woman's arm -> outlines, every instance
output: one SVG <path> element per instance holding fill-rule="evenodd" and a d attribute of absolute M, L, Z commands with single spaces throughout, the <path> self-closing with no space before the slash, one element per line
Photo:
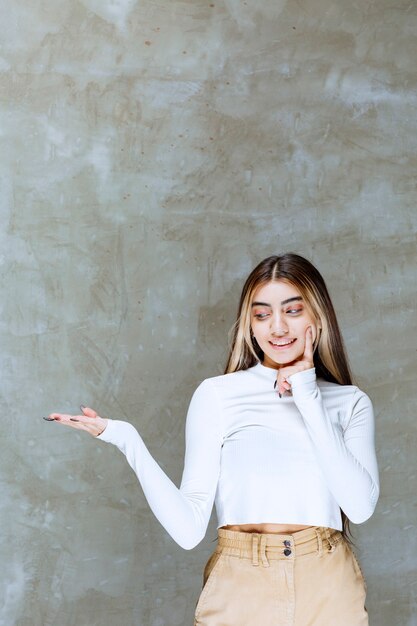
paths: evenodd
<path fill-rule="evenodd" d="M 137 477 L 152 511 L 164 528 L 181 547 L 188 550 L 193 548 L 204 538 L 213 506 L 220 469 L 221 437 L 219 425 L 220 421 L 220 409 L 216 390 L 207 378 L 195 390 L 188 408 L 185 427 L 185 455 L 183 473 L 180 488 L 175 485 L 153 458 L 137 430 L 129 422 L 107 419 L 107 427 L 96 438 L 117 446 L 125 456 Z M 82 428 L 83 419 L 79 424 L 67 424 L 77 428 Z M 51 414 L 61 416 L 60 422 L 65 422 L 61 414 Z"/>
<path fill-rule="evenodd" d="M 317 458 L 331 492 L 341 508 L 350 520 L 356 524 L 364 523 L 373 513 L 379 497 L 379 476 L 374 441 L 375 423 L 372 402 L 366 394 L 356 387 L 352 395 L 352 403 L 349 409 L 350 417 L 345 432 L 340 425 L 332 423 L 322 399 L 321 393 L 316 381 L 315 367 L 288 376 L 291 386 L 293 398 L 303 418 L 317 454 Z"/>

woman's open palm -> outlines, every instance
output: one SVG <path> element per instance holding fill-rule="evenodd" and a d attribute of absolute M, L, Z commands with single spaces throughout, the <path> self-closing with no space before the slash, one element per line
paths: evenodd
<path fill-rule="evenodd" d="M 81 406 L 82 415 L 74 415 L 58 413 L 51 413 L 47 418 L 43 418 L 49 421 L 56 421 L 67 426 L 80 430 L 83 430 L 96 437 L 104 431 L 107 425 L 108 420 L 99 416 L 96 411 L 88 407 Z"/>

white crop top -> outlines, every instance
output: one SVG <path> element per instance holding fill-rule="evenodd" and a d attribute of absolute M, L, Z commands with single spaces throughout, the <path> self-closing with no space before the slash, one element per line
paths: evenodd
<path fill-rule="evenodd" d="M 374 443 L 374 414 L 370 398 L 355 385 L 340 385 L 316 378 L 315 367 L 287 377 L 292 386 L 292 395 L 288 391 L 280 398 L 273 387 L 278 372 L 259 363 L 249 369 L 205 379 L 194 392 L 188 410 L 185 427 L 185 457 L 181 484 L 178 489 L 153 458 L 136 429 L 127 421 L 109 420 L 107 427 L 97 438 L 115 445 L 123 452 L 138 478 L 146 498 L 155 516 L 176 542 L 185 549 L 192 549 L 204 538 L 214 503 L 217 515 L 217 527 L 234 524 L 278 523 L 323 526 L 342 530 L 340 507 L 354 524 L 363 523 L 372 515 L 379 497 L 379 475 Z"/>

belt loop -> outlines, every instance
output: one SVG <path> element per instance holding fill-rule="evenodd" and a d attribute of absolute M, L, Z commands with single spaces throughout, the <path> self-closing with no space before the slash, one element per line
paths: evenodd
<path fill-rule="evenodd" d="M 252 533 L 252 564 L 255 566 L 259 566 L 258 551 L 259 535 L 256 533 Z"/>
<path fill-rule="evenodd" d="M 315 529 L 316 537 L 317 535 L 318 545 L 318 556 L 321 557 L 323 552 L 323 547 L 321 531 L 320 529 Z"/>
<path fill-rule="evenodd" d="M 267 558 L 266 553 L 266 544 L 267 538 L 265 534 L 261 534 L 261 541 L 260 546 L 261 556 L 262 562 L 264 567 L 269 567 L 270 565 Z"/>
<path fill-rule="evenodd" d="M 329 544 L 329 552 L 333 552 L 335 548 L 335 546 L 332 541 L 330 535 L 329 529 L 326 526 L 325 531 L 327 540 Z"/>

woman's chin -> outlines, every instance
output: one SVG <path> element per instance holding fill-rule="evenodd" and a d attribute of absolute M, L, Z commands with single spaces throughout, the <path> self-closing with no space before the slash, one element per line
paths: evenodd
<path fill-rule="evenodd" d="M 271 367 L 275 365 L 280 367 L 292 365 L 299 357 L 299 355 L 281 355 L 273 354 L 273 355 L 266 353 L 267 358 L 271 365 Z"/>

